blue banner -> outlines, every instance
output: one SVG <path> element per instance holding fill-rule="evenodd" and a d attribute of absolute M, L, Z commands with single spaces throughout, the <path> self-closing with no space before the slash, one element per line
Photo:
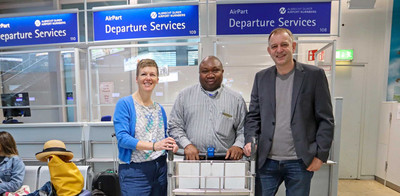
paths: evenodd
<path fill-rule="evenodd" d="M 400 1 L 393 1 L 393 4 L 391 30 L 390 55 L 388 69 L 387 94 L 386 101 L 396 101 L 400 103 L 400 46 Z"/>
<path fill-rule="evenodd" d="M 141 38 L 166 37 L 194 36 L 198 36 L 199 30 L 198 5 L 187 5 L 183 6 L 162 7 L 148 8 L 139 8 L 116 10 L 100 11 L 96 11 L 93 13 L 94 35 L 94 41 L 96 41 L 130 39 Z"/>
<path fill-rule="evenodd" d="M 77 13 L 67 13 L 63 14 L 41 15 L 32 16 L 28 16 L 7 18 L 0 18 L 0 47 L 18 46 L 27 45 L 46 44 L 67 43 L 78 42 L 78 22 Z"/>
<path fill-rule="evenodd" d="M 313 3 L 264 3 L 242 4 L 221 4 L 217 5 L 217 35 L 232 35 L 255 34 L 269 34 L 273 29 L 281 27 L 290 29 L 295 34 L 330 34 L 331 6 L 331 2 L 317 2 Z"/>

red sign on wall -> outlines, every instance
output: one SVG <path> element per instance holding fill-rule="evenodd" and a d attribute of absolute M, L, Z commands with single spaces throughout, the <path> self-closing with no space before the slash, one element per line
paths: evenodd
<path fill-rule="evenodd" d="M 308 61 L 314 61 L 315 59 L 315 53 L 319 50 L 315 49 L 317 50 L 309 50 L 308 53 Z M 324 51 L 322 51 L 322 52 L 318 54 L 318 59 L 319 61 L 323 61 L 324 59 Z"/>

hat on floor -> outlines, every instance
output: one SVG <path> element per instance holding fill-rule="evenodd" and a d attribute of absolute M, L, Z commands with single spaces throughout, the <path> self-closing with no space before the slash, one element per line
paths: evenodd
<path fill-rule="evenodd" d="M 43 151 L 36 153 L 36 159 L 43 162 L 47 162 L 48 157 L 51 155 L 61 155 L 66 157 L 68 159 L 66 160 L 71 160 L 73 157 L 74 156 L 72 152 L 67 150 L 65 145 L 64 142 L 63 142 L 59 140 L 49 140 L 44 144 Z"/>

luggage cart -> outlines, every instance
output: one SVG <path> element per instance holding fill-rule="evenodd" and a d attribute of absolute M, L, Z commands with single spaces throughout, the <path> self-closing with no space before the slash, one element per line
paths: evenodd
<path fill-rule="evenodd" d="M 245 195 L 254 196 L 255 188 L 255 150 L 252 150 L 252 154 L 248 160 L 187 160 L 174 160 L 174 156 L 172 152 L 168 153 L 168 196 L 183 195 Z M 225 154 L 216 153 L 215 156 L 225 156 Z M 254 141 L 251 149 L 255 149 Z M 207 155 L 204 153 L 200 153 L 200 155 Z M 180 156 L 184 154 L 176 154 Z"/>

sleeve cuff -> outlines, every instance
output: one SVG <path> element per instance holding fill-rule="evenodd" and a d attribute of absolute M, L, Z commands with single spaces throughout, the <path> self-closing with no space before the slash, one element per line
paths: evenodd
<path fill-rule="evenodd" d="M 239 147 L 243 149 L 244 145 L 244 143 L 240 141 L 237 141 L 232 145 L 235 146 Z"/>
<path fill-rule="evenodd" d="M 328 159 L 329 153 L 319 152 L 318 152 L 316 157 L 325 163 L 326 163 Z"/>
<path fill-rule="evenodd" d="M 179 139 L 179 143 L 183 149 L 184 149 L 187 145 L 192 144 L 187 138 L 182 137 Z"/>

